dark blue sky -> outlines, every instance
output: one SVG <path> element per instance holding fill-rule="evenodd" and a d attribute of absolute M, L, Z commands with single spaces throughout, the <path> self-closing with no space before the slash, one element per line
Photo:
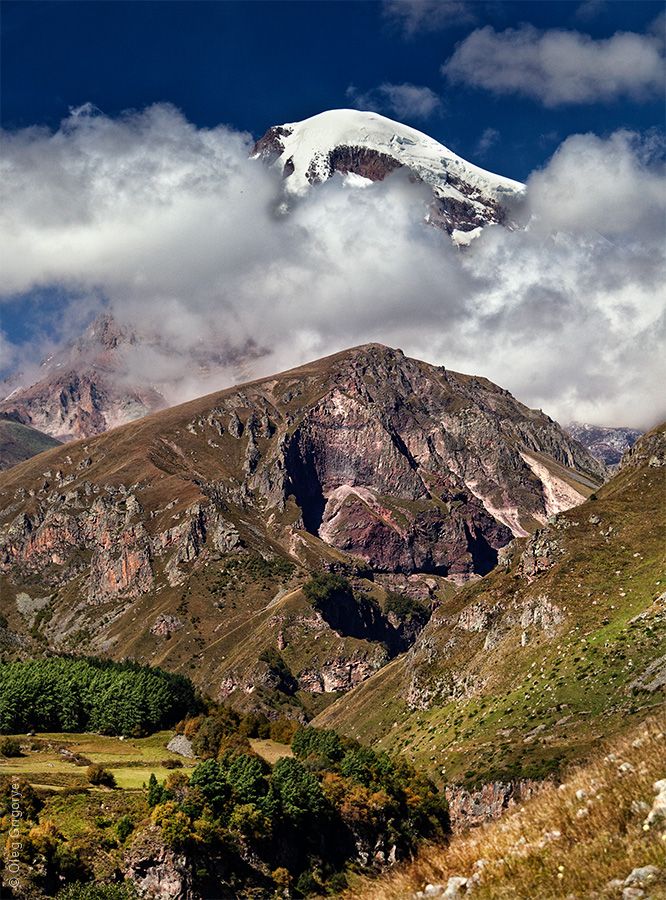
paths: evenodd
<path fill-rule="evenodd" d="M 621 126 L 641 130 L 664 127 L 663 101 L 658 97 L 642 102 L 620 100 L 590 105 L 567 105 L 549 109 L 534 101 L 514 96 L 499 98 L 479 89 L 448 85 L 439 70 L 457 43 L 478 26 L 491 23 L 498 31 L 527 21 L 540 28 L 571 28 L 601 39 L 621 30 L 643 32 L 665 6 L 662 2 L 588 2 L 582 12 L 580 2 L 473 3 L 471 19 L 407 37 L 378 2 L 149 2 L 31 2 L 2 2 L 2 121 L 5 128 L 14 129 L 37 124 L 55 127 L 71 108 L 90 101 L 109 116 L 158 101 L 174 102 L 198 126 L 226 123 L 259 136 L 270 124 L 301 119 L 325 109 L 350 105 L 345 91 L 353 83 L 362 93 L 385 81 L 428 86 L 442 97 L 443 108 L 431 118 L 410 121 L 464 156 L 502 173 L 522 180 L 546 159 L 568 134 L 585 130 L 604 135 Z M 479 159 L 478 140 L 487 127 L 500 132 L 495 144 Z"/>

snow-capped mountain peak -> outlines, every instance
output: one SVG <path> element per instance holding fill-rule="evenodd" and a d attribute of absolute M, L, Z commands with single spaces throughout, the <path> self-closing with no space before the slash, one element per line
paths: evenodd
<path fill-rule="evenodd" d="M 511 179 L 496 175 L 468 162 L 426 134 L 376 113 L 349 109 L 325 111 L 303 121 L 274 126 L 256 143 L 253 155 L 280 169 L 285 177 L 285 190 L 292 195 L 304 194 L 313 184 L 325 181 L 336 173 L 379 182 L 396 169 L 404 167 L 415 177 L 432 187 L 434 198 L 429 220 L 451 232 L 469 232 L 484 225 L 503 222 L 507 202 L 523 193 L 524 185 Z"/>

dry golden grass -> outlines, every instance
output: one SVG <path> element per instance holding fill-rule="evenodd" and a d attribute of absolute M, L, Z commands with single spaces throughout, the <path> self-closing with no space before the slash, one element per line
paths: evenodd
<path fill-rule="evenodd" d="M 471 896 L 476 900 L 577 900 L 622 897 L 621 887 L 608 885 L 614 879 L 624 880 L 634 868 L 655 864 L 662 871 L 661 881 L 645 892 L 645 899 L 666 898 L 666 820 L 646 830 L 643 825 L 654 800 L 654 782 L 666 777 L 666 715 L 646 722 L 624 738 L 600 749 L 598 758 L 571 772 L 561 787 L 549 784 L 522 806 L 479 829 L 452 838 L 447 846 L 426 848 L 416 860 L 375 880 L 357 879 L 346 896 L 360 900 L 406 900 L 429 884 L 446 884 L 450 876 L 470 877 L 479 874 Z"/>
<path fill-rule="evenodd" d="M 267 739 L 254 739 L 250 741 L 252 750 L 272 765 L 279 759 L 283 757 L 293 757 L 293 752 L 290 745 L 280 743 Z"/>

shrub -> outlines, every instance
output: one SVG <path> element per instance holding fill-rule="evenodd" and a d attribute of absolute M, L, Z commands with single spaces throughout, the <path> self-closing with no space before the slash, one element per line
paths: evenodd
<path fill-rule="evenodd" d="M 175 803 L 169 801 L 164 804 L 156 806 L 153 812 L 153 821 L 161 827 L 163 840 L 170 847 L 175 850 L 183 850 L 190 844 L 194 837 L 194 832 L 189 817 L 179 809 Z"/>
<path fill-rule="evenodd" d="M 224 761 L 232 759 L 239 754 L 251 752 L 251 746 L 248 738 L 240 734 L 234 734 L 223 736 L 220 742 L 218 754 L 218 760 Z"/>
<path fill-rule="evenodd" d="M 289 745 L 300 726 L 297 721 L 285 717 L 281 717 L 270 724 L 270 739 L 276 742 Z"/>
<path fill-rule="evenodd" d="M 206 818 L 196 818 L 193 825 L 194 829 L 195 840 L 200 843 L 209 846 L 217 844 L 229 847 L 229 835 L 220 822 Z"/>
<path fill-rule="evenodd" d="M 116 834 L 118 835 L 118 839 L 121 843 L 127 840 L 127 839 L 134 830 L 134 823 L 129 816 L 121 816 L 118 820 L 116 827 Z"/>
<path fill-rule="evenodd" d="M 201 721 L 197 730 L 192 739 L 192 750 L 198 756 L 204 758 L 212 758 L 218 755 L 222 739 L 226 736 L 237 734 L 240 721 L 240 716 L 235 711 L 225 707 L 220 707 L 213 715 L 204 717 Z"/>
<path fill-rule="evenodd" d="M 292 877 L 288 869 L 283 867 L 279 867 L 270 874 L 281 896 L 287 896 L 292 882 Z"/>
<path fill-rule="evenodd" d="M 254 738 L 265 739 L 270 737 L 270 720 L 262 713 L 249 713 L 243 717 L 239 727 L 239 733 L 248 738 Z"/>
<path fill-rule="evenodd" d="M 19 794 L 21 799 L 21 810 L 24 821 L 36 821 L 39 813 L 44 804 L 30 783 L 21 777 L 17 782 L 8 778 L 0 787 L 0 818 L 11 813 L 13 799 L 15 794 Z"/>
<path fill-rule="evenodd" d="M 20 742 L 16 738 L 6 737 L 0 740 L 0 755 L 7 757 L 18 757 L 22 755 Z"/>
<path fill-rule="evenodd" d="M 271 822 L 267 815 L 256 805 L 252 803 L 237 805 L 229 818 L 229 826 L 230 830 L 239 834 L 248 839 L 256 841 L 268 838 L 271 834 Z"/>
<path fill-rule="evenodd" d="M 175 799 L 180 802 L 184 799 L 189 781 L 188 775 L 183 770 L 177 770 L 169 773 L 165 781 L 164 786 L 165 793 L 169 799 Z"/>
<path fill-rule="evenodd" d="M 299 877 L 296 884 L 296 895 L 300 897 L 307 897 L 312 894 L 319 894 L 322 887 L 320 883 L 310 871 L 303 871 Z"/>
<path fill-rule="evenodd" d="M 177 727 L 182 727 L 182 732 L 187 738 L 192 739 L 198 730 L 204 720 L 204 716 L 196 716 L 182 721 Z"/>
<path fill-rule="evenodd" d="M 406 624 L 414 624 L 421 626 L 426 624 L 430 616 L 429 610 L 416 600 L 408 596 L 394 592 L 389 592 L 387 595 L 384 610 L 386 614 L 393 614 L 402 622 Z"/>
<path fill-rule="evenodd" d="M 315 575 L 307 582 L 303 586 L 302 590 L 306 597 L 315 608 L 321 610 L 326 604 L 340 596 L 353 598 L 353 591 L 350 582 L 342 576 L 330 573 Z"/>
<path fill-rule="evenodd" d="M 346 875 L 342 872 L 336 872 L 327 880 L 327 889 L 330 894 L 335 895 L 340 894 L 347 889 L 348 883 Z"/>
<path fill-rule="evenodd" d="M 104 786 L 111 788 L 116 788 L 116 783 L 114 775 L 99 764 L 93 764 L 87 768 L 87 779 L 91 785 Z"/>

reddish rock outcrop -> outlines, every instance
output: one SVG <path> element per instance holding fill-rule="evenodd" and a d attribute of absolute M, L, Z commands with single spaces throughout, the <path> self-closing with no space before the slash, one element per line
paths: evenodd
<path fill-rule="evenodd" d="M 471 790 L 457 785 L 446 787 L 445 792 L 449 807 L 452 829 L 455 833 L 464 831 L 501 817 L 506 810 L 528 799 L 543 786 L 543 782 L 526 779 L 513 782 L 492 782 Z"/>

